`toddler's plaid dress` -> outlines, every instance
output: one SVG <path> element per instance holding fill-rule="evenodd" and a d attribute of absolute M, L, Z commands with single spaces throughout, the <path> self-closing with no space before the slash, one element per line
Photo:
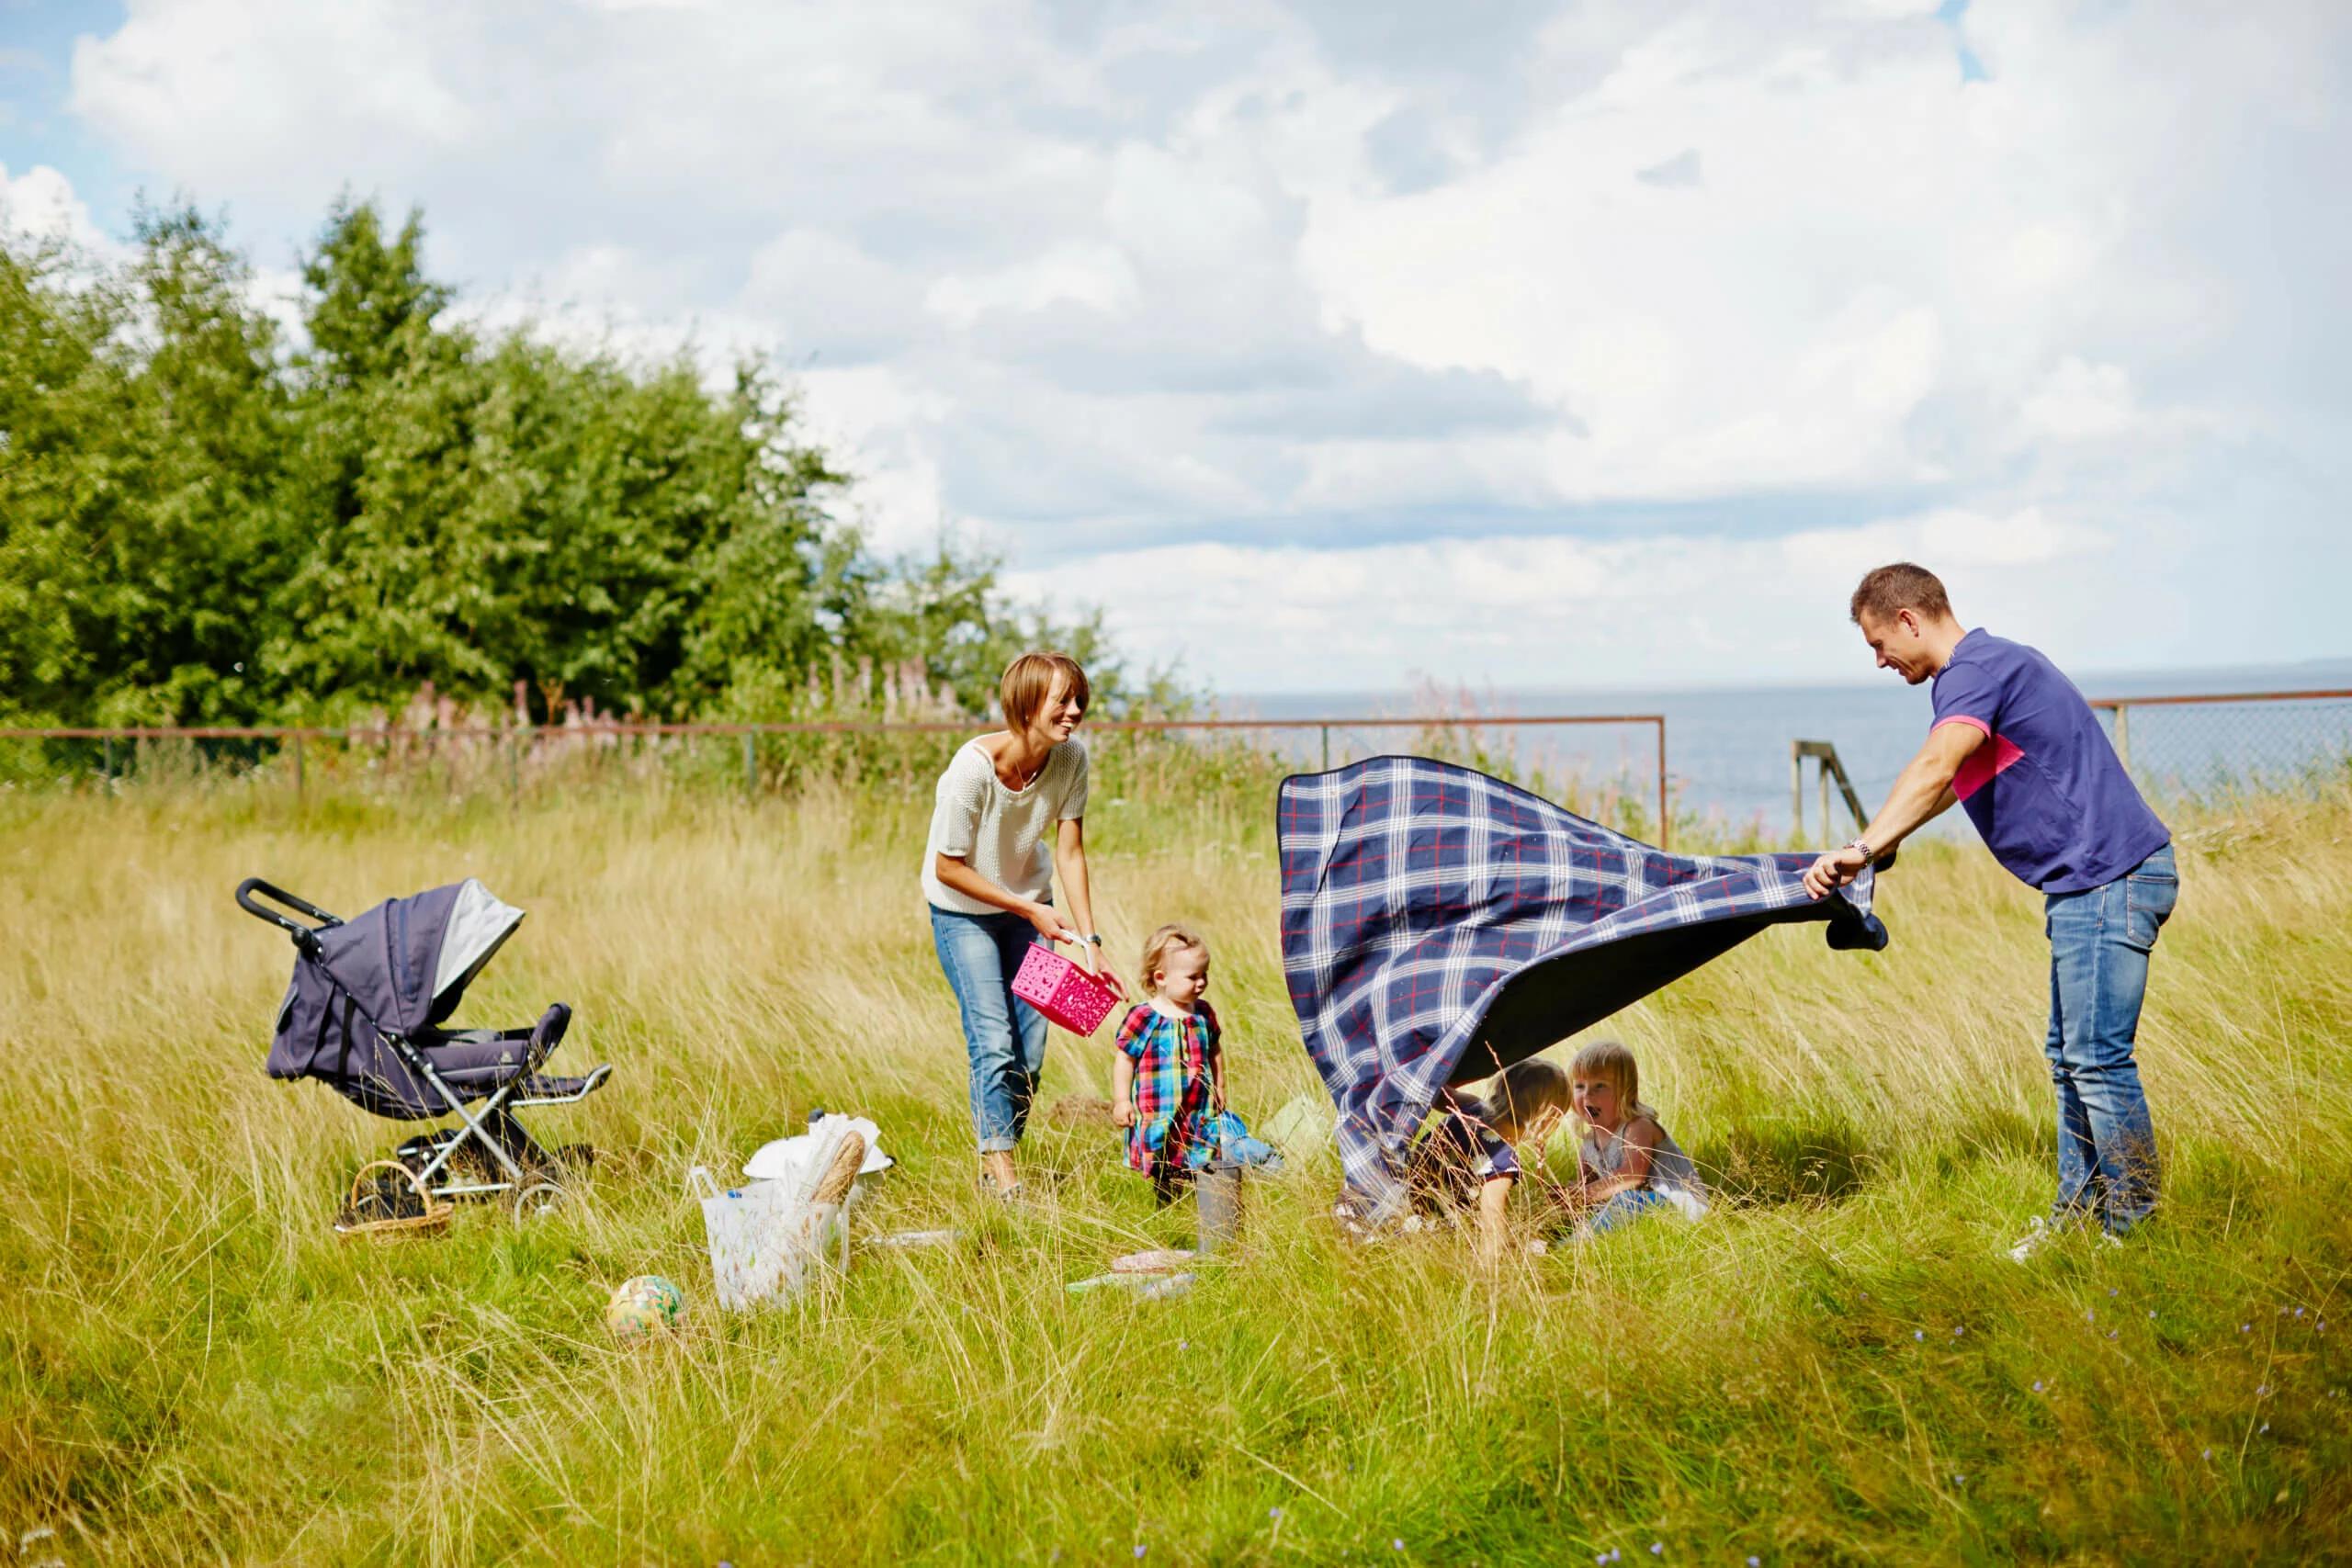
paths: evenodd
<path fill-rule="evenodd" d="M 1121 1026 L 1114 1045 L 1135 1062 L 1134 1100 L 1136 1117 L 1127 1134 L 1126 1164 L 1137 1171 L 1201 1168 L 1215 1153 L 1208 1122 L 1212 1109 L 1212 1068 L 1219 1050 L 1219 1032 L 1214 1012 L 1203 1002 L 1190 1017 L 1173 1017 L 1147 1003 L 1133 1008 Z"/>

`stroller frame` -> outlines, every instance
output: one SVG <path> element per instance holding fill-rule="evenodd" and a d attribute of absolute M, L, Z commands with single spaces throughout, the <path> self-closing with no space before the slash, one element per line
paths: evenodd
<path fill-rule="evenodd" d="M 349 1007 L 459 1121 L 460 1126 L 438 1128 L 401 1145 L 403 1156 L 417 1143 L 431 1156 L 422 1167 L 410 1167 L 417 1190 L 438 1199 L 514 1194 L 520 1202 L 537 1195 L 548 1205 L 561 1199 L 561 1182 L 554 1172 L 555 1161 L 510 1114 L 516 1109 L 577 1103 L 598 1089 L 613 1070 L 609 1063 L 594 1067 L 574 1093 L 516 1096 L 531 1083 L 567 1030 L 571 1010 L 559 1002 L 534 1026 L 497 1031 L 456 1031 L 443 1037 L 452 1042 L 484 1043 L 514 1041 L 524 1045 L 520 1068 L 471 1109 L 435 1067 L 427 1052 L 401 1032 L 387 1030 L 345 992 Z M 305 958 L 318 961 L 318 932 L 341 925 L 342 919 L 256 876 L 239 884 L 234 899 L 247 913 L 286 931 Z M 478 1145 L 504 1179 L 460 1179 L 450 1164 L 468 1144 Z M 317 923 L 307 926 L 293 914 Z"/>

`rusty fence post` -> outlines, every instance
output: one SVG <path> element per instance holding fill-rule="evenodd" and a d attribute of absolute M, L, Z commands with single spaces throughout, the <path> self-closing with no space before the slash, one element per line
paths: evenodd
<path fill-rule="evenodd" d="M 1667 753 L 1667 722 L 1661 715 L 1656 721 L 1657 739 L 1657 785 L 1659 814 L 1658 844 L 1661 850 L 1670 849 L 1671 828 Z"/>

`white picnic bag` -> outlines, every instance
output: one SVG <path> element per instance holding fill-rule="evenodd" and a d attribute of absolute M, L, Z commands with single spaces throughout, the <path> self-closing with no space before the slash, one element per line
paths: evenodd
<path fill-rule="evenodd" d="M 707 1167 L 695 1166 L 688 1173 L 690 1184 L 698 1180 L 717 1301 L 727 1310 L 746 1310 L 771 1300 L 788 1301 L 806 1288 L 815 1269 L 847 1269 L 849 1232 L 844 1202 L 866 1154 L 866 1140 L 855 1131 L 841 1129 L 801 1168 L 778 1179 L 748 1181 L 724 1190 L 718 1188 Z"/>

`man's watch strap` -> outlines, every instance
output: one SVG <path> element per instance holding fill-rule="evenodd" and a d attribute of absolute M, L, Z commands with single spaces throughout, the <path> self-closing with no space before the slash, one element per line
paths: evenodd
<path fill-rule="evenodd" d="M 1872 847 L 1863 839 L 1858 838 L 1846 844 L 1842 848 L 1860 851 L 1866 863 L 1874 861 L 1876 856 Z"/>
<path fill-rule="evenodd" d="M 1083 940 L 1088 943 L 1098 947 L 1103 945 L 1103 938 L 1098 933 L 1086 933 Z"/>

